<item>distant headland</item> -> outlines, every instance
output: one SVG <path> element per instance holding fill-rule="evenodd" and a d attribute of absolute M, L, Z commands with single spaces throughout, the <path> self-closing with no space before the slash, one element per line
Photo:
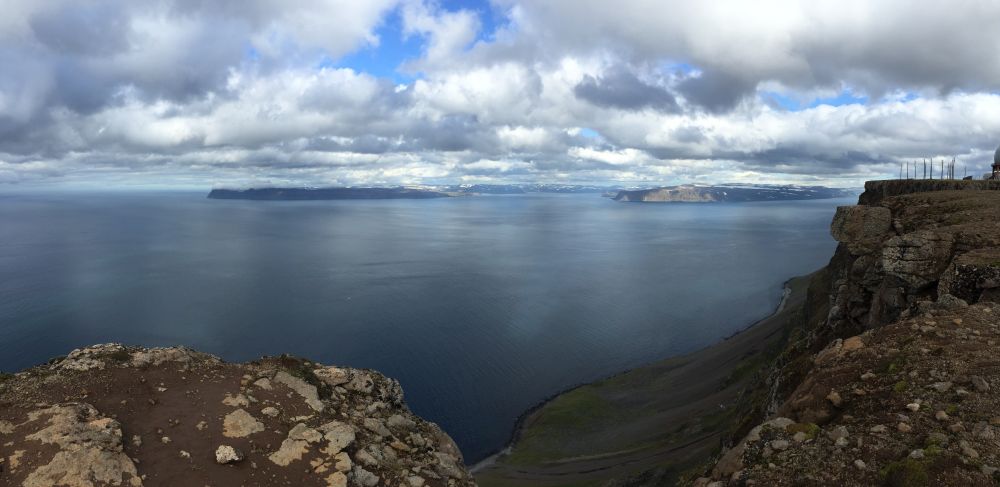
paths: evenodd
<path fill-rule="evenodd" d="M 449 193 L 423 189 L 400 187 L 389 188 L 367 187 L 330 187 L 326 188 L 253 188 L 244 190 L 226 189 L 212 189 L 207 198 L 214 199 L 271 200 L 347 200 L 370 199 L 419 199 L 442 198 L 451 197 Z"/>
<path fill-rule="evenodd" d="M 425 199 L 475 195 L 516 195 L 534 193 L 618 193 L 618 187 L 563 184 L 462 184 L 458 185 L 409 187 L 319 187 L 315 188 L 303 187 L 276 187 L 241 189 L 212 189 L 207 198 L 217 199 L 270 200 L 274 201 L 289 200 L 342 200 L 365 199 Z"/>
<path fill-rule="evenodd" d="M 600 193 L 617 201 L 628 202 L 740 202 L 825 199 L 852 196 L 860 192 L 855 190 L 817 186 L 740 184 L 734 183 L 717 185 L 685 185 L 640 189 L 620 189 L 610 186 L 559 185 L 553 184 L 485 184 L 409 187 L 277 187 L 242 189 L 213 189 L 207 196 L 211 199 L 231 199 L 276 201 L 299 200 L 363 200 L 386 199 L 426 199 L 476 195 L 521 195 L 531 193 Z"/>
<path fill-rule="evenodd" d="M 780 185 L 725 184 L 716 186 L 704 185 L 685 185 L 636 190 L 623 190 L 618 192 L 613 200 L 627 202 L 739 202 L 824 199 L 853 196 L 858 192 L 846 189 L 817 186 Z"/>

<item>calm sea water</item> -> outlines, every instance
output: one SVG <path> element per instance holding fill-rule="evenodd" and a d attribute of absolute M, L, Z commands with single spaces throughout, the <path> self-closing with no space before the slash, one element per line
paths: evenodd
<path fill-rule="evenodd" d="M 374 368 L 401 381 L 413 411 L 440 424 L 458 441 L 470 463 L 503 446 L 518 415 L 538 401 L 569 386 L 713 343 L 772 311 L 779 301 L 783 280 L 824 266 L 835 246 L 827 231 L 835 206 L 852 200 L 731 204 L 623 204 L 593 195 L 490 196 L 429 200 L 274 202 L 207 200 L 203 193 L 9 194 L 0 196 L 0 370 L 15 371 L 87 344 L 112 341 L 153 346 L 183 344 L 236 361 L 289 352 L 326 363 Z"/>

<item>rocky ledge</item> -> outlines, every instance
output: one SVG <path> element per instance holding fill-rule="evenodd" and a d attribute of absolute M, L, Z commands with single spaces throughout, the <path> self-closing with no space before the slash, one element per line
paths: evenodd
<path fill-rule="evenodd" d="M 917 182 L 869 182 L 858 206 L 838 208 L 831 230 L 839 245 L 832 260 L 812 285 L 816 298 L 804 326 L 791 332 L 786 348 L 760 376 L 763 418 L 747 431 L 741 431 L 713 465 L 692 483 L 697 486 L 793 485 L 814 486 L 992 486 L 1000 483 L 1000 367 L 996 352 L 1000 338 L 1000 191 L 987 187 L 996 181 Z"/>
<path fill-rule="evenodd" d="M 268 357 L 246 364 L 226 363 L 215 357 L 183 348 L 140 348 L 107 343 L 72 351 L 68 356 L 17 374 L 0 376 L 0 484 L 26 487 L 57 486 L 156 486 L 160 485 L 249 486 L 474 486 L 455 443 L 439 427 L 412 414 L 405 405 L 399 383 L 373 371 L 327 366 L 294 357 Z"/>

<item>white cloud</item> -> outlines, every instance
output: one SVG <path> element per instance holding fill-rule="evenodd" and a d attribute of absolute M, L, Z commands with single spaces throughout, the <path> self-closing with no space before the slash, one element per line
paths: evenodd
<path fill-rule="evenodd" d="M 961 164 L 985 167 L 1000 133 L 1000 40 L 993 31 L 1000 22 L 1000 5 L 986 2 L 881 1 L 650 2 L 642 0 L 498 0 L 481 8 L 450 11 L 430 1 L 268 0 L 158 0 L 91 3 L 8 1 L 0 27 L 0 183 L 120 181 L 231 184 L 406 184 L 491 181 L 617 182 L 647 184 L 760 179 L 858 185 L 866 178 L 894 175 L 900 160 L 957 156 Z M 401 66 L 411 77 L 402 82 L 372 75 L 364 62 L 337 68 L 340 57 L 359 50 L 377 57 L 378 33 L 390 14 L 399 16 L 401 38 L 421 45 Z M 790 111 L 777 106 L 775 95 L 807 107 L 818 98 L 833 98 L 846 92 L 868 102 Z M 499 20 L 496 32 L 484 32 L 483 11 L 489 8 Z"/>

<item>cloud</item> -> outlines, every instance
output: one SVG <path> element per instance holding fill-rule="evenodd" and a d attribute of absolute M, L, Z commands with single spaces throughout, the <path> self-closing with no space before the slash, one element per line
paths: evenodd
<path fill-rule="evenodd" d="M 400 184 L 504 181 L 657 184 L 697 181 L 760 180 L 856 185 L 866 178 L 892 176 L 901 160 L 958 156 L 961 165 L 986 166 L 1000 133 L 1000 39 L 993 34 L 1000 21 L 1000 4 L 963 0 L 945 4 L 929 0 L 709 2 L 622 0 L 497 0 L 454 10 L 428 0 L 221 0 L 162 0 L 90 2 L 7 0 L 0 29 L 0 184 L 171 184 L 187 186 L 222 184 Z M 403 61 L 394 80 L 379 76 L 369 63 L 382 55 Z M 861 101 L 835 102 L 844 92 Z M 786 110 L 776 99 L 793 101 Z"/>
<path fill-rule="evenodd" d="M 680 110 L 673 94 L 665 88 L 644 82 L 626 68 L 619 66 L 608 70 L 599 77 L 585 76 L 583 80 L 574 87 L 574 92 L 576 96 L 601 107 L 631 110 L 650 108 L 667 112 L 675 112 Z"/>

